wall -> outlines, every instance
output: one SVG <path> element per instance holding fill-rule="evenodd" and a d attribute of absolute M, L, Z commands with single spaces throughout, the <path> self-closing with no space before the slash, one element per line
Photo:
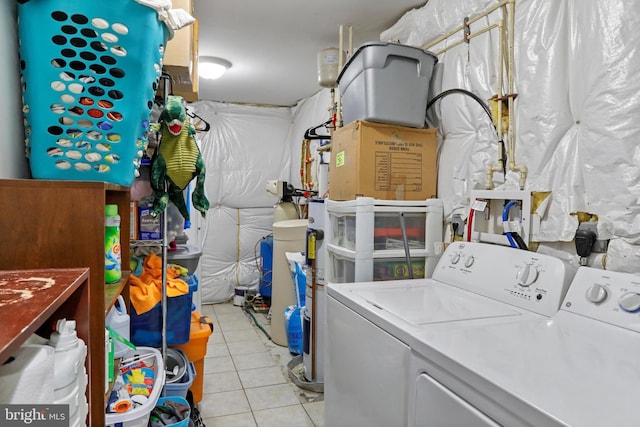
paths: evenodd
<path fill-rule="evenodd" d="M 206 218 L 202 219 L 198 213 L 193 215 L 192 229 L 186 233 L 190 238 L 189 242 L 200 246 L 204 249 L 199 265 L 202 303 L 226 301 L 233 296 L 235 286 L 240 285 L 257 288 L 259 279 L 256 258 L 259 254 L 259 243 L 262 238 L 272 233 L 275 204 L 280 200 L 266 191 L 266 180 L 282 180 L 293 184 L 296 188 L 300 188 L 300 156 L 303 136 L 306 129 L 324 122 L 328 117 L 329 98 L 328 91 L 323 91 L 292 108 L 275 108 L 202 101 L 191 104 L 194 111 L 212 125 L 210 131 L 198 134 L 197 138 L 207 168 L 206 190 L 211 206 Z"/>
<path fill-rule="evenodd" d="M 556 251 L 573 262 L 577 262 L 573 241 L 580 212 L 596 215 L 599 238 L 610 239 L 606 262 L 607 269 L 640 272 L 640 166 L 638 144 L 640 140 L 640 103 L 637 96 L 640 91 L 640 36 L 636 29 L 640 21 L 640 12 L 621 0 L 517 0 L 515 8 L 515 65 L 514 160 L 528 168 L 526 189 L 532 191 L 551 191 L 550 202 L 543 207 L 539 234 L 542 251 Z M 445 200 L 446 215 L 450 218 L 456 213 L 466 217 L 471 190 L 485 188 L 487 167 L 497 162 L 497 139 L 488 119 L 480 107 L 467 97 L 456 95 L 444 98 L 434 109 L 439 113 L 440 145 L 438 195 Z M 457 88 L 468 89 L 485 100 L 497 93 L 499 79 L 497 60 L 499 42 L 497 30 L 491 30 L 438 56 L 443 70 L 442 89 Z M 423 7 L 409 12 L 381 36 L 383 40 L 396 40 L 420 47 L 460 25 L 467 16 L 471 17 L 499 2 L 495 0 L 431 0 Z M 510 172 L 495 183 L 497 189 L 517 189 L 520 173 Z M 498 21 L 502 15 L 500 10 L 471 25 L 471 33 Z M 435 50 L 451 44 L 461 37 L 457 35 L 430 49 Z M 593 266 L 602 267 L 601 256 Z M 501 82 L 507 94 L 506 79 Z"/>
<path fill-rule="evenodd" d="M 0 179 L 15 178 L 29 178 L 28 162 L 25 157 L 24 134 L 22 123 L 22 106 L 20 92 L 17 28 L 17 1 L 1 1 L 0 6 L 0 41 L 0 58 L 3 58 L 3 65 L 0 69 L 0 91 L 3 95 L 3 101 L 0 107 L 0 115 L 2 123 L 0 127 L 0 174 Z"/>

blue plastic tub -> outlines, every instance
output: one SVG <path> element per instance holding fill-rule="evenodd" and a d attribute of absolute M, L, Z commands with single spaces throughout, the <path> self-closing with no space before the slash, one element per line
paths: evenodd
<path fill-rule="evenodd" d="M 171 424 L 167 424 L 166 426 L 177 427 L 187 427 L 189 424 L 191 411 L 190 406 L 186 399 L 178 396 L 168 396 L 159 398 L 156 407 L 164 405 L 167 401 L 171 401 L 176 402 L 189 407 L 189 411 L 186 418 L 179 422 Z M 152 414 L 153 416 L 153 411 Z"/>
<path fill-rule="evenodd" d="M 178 396 L 186 399 L 187 393 L 189 388 L 191 387 L 196 376 L 195 366 L 193 362 L 189 362 L 186 370 L 180 382 L 174 383 L 165 383 L 165 392 L 166 396 Z"/>
<path fill-rule="evenodd" d="M 163 56 L 169 33 L 154 10 L 131 0 L 111 0 L 107 3 L 82 0 L 30 0 L 18 7 L 25 141 L 33 178 L 64 180 L 104 181 L 127 186 L 132 184 L 148 138 L 150 114 L 161 76 Z"/>

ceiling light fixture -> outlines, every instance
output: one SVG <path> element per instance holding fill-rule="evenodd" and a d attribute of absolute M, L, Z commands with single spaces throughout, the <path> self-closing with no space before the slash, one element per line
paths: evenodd
<path fill-rule="evenodd" d="M 199 57 L 198 72 L 200 77 L 212 80 L 220 78 L 232 65 L 231 62 L 221 58 L 208 56 Z"/>

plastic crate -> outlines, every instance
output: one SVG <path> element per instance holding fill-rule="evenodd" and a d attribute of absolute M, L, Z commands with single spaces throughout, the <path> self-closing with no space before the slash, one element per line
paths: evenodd
<path fill-rule="evenodd" d="M 26 145 L 33 178 L 65 180 L 100 181 L 128 186 L 132 184 L 148 139 L 149 119 L 162 70 L 162 62 L 169 31 L 158 18 L 155 11 L 132 0 L 112 0 L 107 4 L 82 0 L 30 0 L 19 6 L 19 34 Z"/>

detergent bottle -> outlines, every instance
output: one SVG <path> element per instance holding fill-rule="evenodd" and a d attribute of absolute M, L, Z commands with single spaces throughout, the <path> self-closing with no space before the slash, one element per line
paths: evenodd
<path fill-rule="evenodd" d="M 105 207 L 105 283 L 114 283 L 119 281 L 122 277 L 121 264 L 120 227 L 120 217 L 118 214 L 118 206 L 114 204 L 107 204 Z"/>
<path fill-rule="evenodd" d="M 119 334 L 123 338 L 130 341 L 130 317 L 127 311 L 126 305 L 123 297 L 119 295 L 117 300 L 113 307 L 110 310 L 105 320 L 106 325 Z M 121 358 L 129 348 L 127 345 L 120 341 L 114 339 L 114 358 Z"/>
<path fill-rule="evenodd" d="M 88 381 L 85 365 L 87 347 L 83 340 L 79 339 L 76 332 L 76 324 L 75 320 L 59 319 L 56 323 L 55 331 L 50 335 L 49 344 L 55 349 L 54 358 L 54 403 L 69 405 L 69 418 L 74 420 L 81 411 L 78 410 L 86 404 L 84 397 Z"/>

